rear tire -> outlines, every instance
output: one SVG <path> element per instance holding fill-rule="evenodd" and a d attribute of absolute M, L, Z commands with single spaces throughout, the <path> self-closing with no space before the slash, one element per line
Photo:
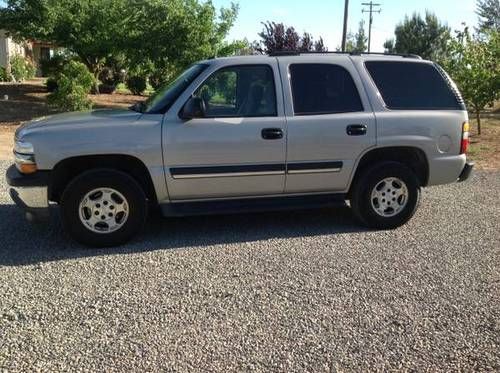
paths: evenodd
<path fill-rule="evenodd" d="M 394 229 L 403 225 L 409 221 L 415 213 L 419 205 L 421 192 L 418 178 L 412 170 L 403 164 L 396 162 L 382 162 L 373 167 L 363 171 L 356 180 L 353 186 L 351 196 L 351 207 L 355 216 L 365 225 L 372 228 L 383 229 Z"/>
<path fill-rule="evenodd" d="M 61 200 L 61 212 L 63 224 L 67 232 L 77 241 L 87 246 L 96 247 L 112 247 L 126 243 L 143 228 L 147 215 L 147 203 L 145 193 L 138 183 L 129 175 L 119 171 L 104 169 L 96 169 L 84 173 L 72 180 L 63 193 Z"/>

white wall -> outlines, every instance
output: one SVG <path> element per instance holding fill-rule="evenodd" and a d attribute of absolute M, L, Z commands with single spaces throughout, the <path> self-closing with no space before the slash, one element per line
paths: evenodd
<path fill-rule="evenodd" d="M 6 67 L 8 58 L 7 55 L 7 44 L 8 44 L 4 31 L 0 30 L 0 66 L 2 67 Z"/>
<path fill-rule="evenodd" d="M 25 48 L 21 45 L 14 42 L 11 38 L 7 37 L 5 31 L 0 30 L 0 66 L 5 67 L 10 57 L 16 54 L 20 55 L 25 56 Z"/>

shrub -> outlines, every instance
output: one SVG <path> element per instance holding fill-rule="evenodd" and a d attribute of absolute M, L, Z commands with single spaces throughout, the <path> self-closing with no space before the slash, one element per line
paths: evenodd
<path fill-rule="evenodd" d="M 42 76 L 47 77 L 53 77 L 57 75 L 69 61 L 69 58 L 63 55 L 54 55 L 53 57 L 47 60 L 42 60 L 40 63 L 40 67 Z"/>
<path fill-rule="evenodd" d="M 63 67 L 62 70 L 55 79 L 58 88 L 48 96 L 48 101 L 49 105 L 63 111 L 82 111 L 91 109 L 93 103 L 89 100 L 88 95 L 95 83 L 95 79 L 84 64 L 75 61 L 71 61 Z"/>
<path fill-rule="evenodd" d="M 115 92 L 116 88 L 117 87 L 113 84 L 100 84 L 99 87 L 99 93 L 106 94 L 112 94 Z"/>
<path fill-rule="evenodd" d="M 127 88 L 135 95 L 142 95 L 146 89 L 147 87 L 147 81 L 145 77 L 135 75 L 137 76 L 130 76 L 127 80 L 126 85 L 127 83 Z"/>
<path fill-rule="evenodd" d="M 99 74 L 98 79 L 105 85 L 116 85 L 117 83 L 117 79 L 115 79 L 115 73 L 113 69 L 109 67 L 104 67 Z"/>
<path fill-rule="evenodd" d="M 57 90 L 58 86 L 57 80 L 53 77 L 51 77 L 47 79 L 46 83 L 46 87 L 48 92 L 53 92 Z"/>
<path fill-rule="evenodd" d="M 33 78 L 36 73 L 36 69 L 34 65 L 31 61 L 20 55 L 13 55 L 10 60 L 11 70 L 11 74 L 14 80 L 18 82 L 24 81 L 24 80 Z"/>
<path fill-rule="evenodd" d="M 34 64 L 30 59 L 26 59 L 25 62 L 26 75 L 26 79 L 32 79 L 36 76 L 36 72 L 37 70 Z"/>
<path fill-rule="evenodd" d="M 10 81 L 10 78 L 8 74 L 6 69 L 2 67 L 0 67 L 0 82 L 6 82 Z"/>

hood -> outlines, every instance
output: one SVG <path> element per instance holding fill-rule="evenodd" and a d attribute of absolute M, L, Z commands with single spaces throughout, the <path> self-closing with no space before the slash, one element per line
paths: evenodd
<path fill-rule="evenodd" d="M 122 125 L 126 123 L 132 123 L 138 120 L 142 114 L 131 110 L 97 110 L 88 112 L 76 112 L 59 114 L 40 118 L 34 120 L 26 123 L 19 127 L 15 137 L 19 139 L 31 133 L 41 130 L 58 130 L 84 128 L 92 128 L 105 126 Z"/>

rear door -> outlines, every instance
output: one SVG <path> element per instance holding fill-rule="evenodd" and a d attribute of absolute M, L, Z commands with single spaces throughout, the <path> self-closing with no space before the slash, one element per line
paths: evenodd
<path fill-rule="evenodd" d="M 287 153 L 287 175 L 285 191 L 289 193 L 312 192 L 341 192 L 346 190 L 357 159 L 365 150 L 376 145 L 376 124 L 373 112 L 356 69 L 348 56 L 329 57 L 325 56 L 303 56 L 299 58 L 286 57 L 280 59 L 280 68 L 284 89 L 287 119 L 288 136 Z"/>

